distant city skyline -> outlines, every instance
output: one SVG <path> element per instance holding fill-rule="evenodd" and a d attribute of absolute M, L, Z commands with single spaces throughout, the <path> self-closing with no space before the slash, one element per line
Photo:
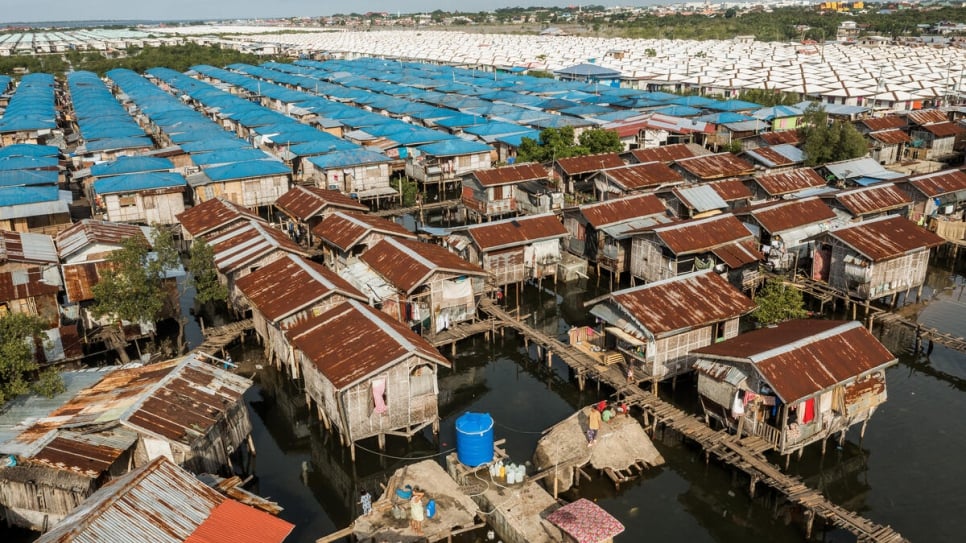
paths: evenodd
<path fill-rule="evenodd" d="M 478 12 L 510 7 L 540 7 L 578 5 L 571 0 L 524 0 L 517 4 L 503 0 L 496 3 L 484 0 L 460 0 L 448 2 L 440 0 L 421 0 L 406 2 L 382 0 L 364 0 L 360 2 L 350 2 L 299 0 L 206 0 L 166 0 L 162 2 L 133 2 L 129 0 L 89 0 L 82 2 L 74 0 L 29 0 L 12 2 L 0 11 L 0 25 L 16 22 L 135 20 L 216 20 L 307 16 L 314 17 L 342 13 L 390 12 L 411 13 L 432 11 L 436 10 Z M 630 6 L 644 6 L 675 2 L 671 0 L 624 0 L 620 2 L 580 2 L 581 5 Z"/>

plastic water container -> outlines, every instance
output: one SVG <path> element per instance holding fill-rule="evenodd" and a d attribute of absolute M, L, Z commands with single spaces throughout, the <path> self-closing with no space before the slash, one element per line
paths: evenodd
<path fill-rule="evenodd" d="M 466 412 L 455 421 L 457 458 L 463 464 L 469 467 L 476 467 L 491 462 L 494 454 L 493 447 L 493 431 L 494 421 L 488 413 L 478 413 Z"/>
<path fill-rule="evenodd" d="M 506 470 L 506 484 L 515 484 L 516 468 L 514 464 L 510 464 Z"/>
<path fill-rule="evenodd" d="M 436 503 L 434 499 L 430 499 L 426 506 L 426 517 L 431 519 L 435 516 L 436 512 Z"/>

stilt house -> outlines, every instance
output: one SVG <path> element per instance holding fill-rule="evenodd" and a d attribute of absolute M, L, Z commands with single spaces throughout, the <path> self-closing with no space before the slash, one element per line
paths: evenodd
<path fill-rule="evenodd" d="M 871 300 L 896 295 L 900 292 L 918 289 L 917 298 L 925 279 L 931 248 L 945 243 L 944 239 L 902 217 L 881 217 L 827 232 L 819 238 L 812 264 L 812 279 L 827 282 L 831 287 L 844 294 L 865 300 Z"/>
<path fill-rule="evenodd" d="M 183 238 L 187 241 L 199 236 L 206 237 L 213 237 L 222 232 L 239 224 L 254 221 L 263 222 L 261 218 L 254 212 L 234 202 L 221 197 L 217 197 L 206 201 L 187 210 L 177 216 L 178 221 L 181 225 Z"/>
<path fill-rule="evenodd" d="M 605 201 L 624 197 L 636 193 L 660 191 L 684 182 L 683 176 L 662 162 L 650 162 L 629 165 L 606 169 L 593 174 L 592 179 L 595 192 L 599 201 Z"/>
<path fill-rule="evenodd" d="M 764 203 L 739 212 L 738 216 L 756 232 L 758 240 L 765 251 L 766 264 L 770 270 L 783 271 L 796 268 L 799 262 L 806 262 L 810 255 L 811 237 L 835 227 L 841 222 L 834 211 L 821 198 L 812 197 L 803 199 L 779 200 Z"/>
<path fill-rule="evenodd" d="M 547 214 L 493 222 L 469 227 L 464 233 L 451 235 L 447 240 L 449 247 L 462 257 L 480 266 L 493 276 L 496 285 L 506 285 L 556 275 L 558 264 L 561 260 L 561 242 L 567 235 L 567 231 L 555 215 Z"/>
<path fill-rule="evenodd" d="M 752 193 L 752 202 L 759 202 L 791 196 L 798 193 L 826 186 L 826 180 L 812 168 L 800 168 L 781 172 L 755 176 L 745 182 Z"/>
<path fill-rule="evenodd" d="M 864 187 L 839 191 L 827 196 L 826 201 L 834 210 L 844 213 L 850 218 L 858 220 L 864 220 L 884 215 L 891 215 L 908 216 L 908 211 L 913 199 L 908 194 L 897 187 L 894 183 L 887 182 Z"/>
<path fill-rule="evenodd" d="M 338 211 L 342 211 L 362 213 L 369 211 L 367 206 L 337 190 L 328 190 L 310 186 L 296 185 L 276 200 L 275 207 L 285 215 L 292 219 L 307 225 L 310 231 L 328 216 Z"/>
<path fill-rule="evenodd" d="M 321 221 L 311 232 L 320 242 L 328 265 L 338 270 L 347 266 L 352 258 L 358 258 L 382 239 L 392 237 L 415 240 L 417 236 L 398 223 L 380 217 L 340 211 L 332 214 Z"/>
<path fill-rule="evenodd" d="M 184 212 L 187 184 L 182 174 L 171 172 L 148 172 L 125 174 L 97 179 L 91 186 L 92 208 L 95 214 L 103 213 L 105 219 L 114 222 L 126 222 L 149 225 L 159 224 L 168 225 L 178 223 L 176 216 Z"/>
<path fill-rule="evenodd" d="M 592 306 L 590 312 L 605 323 L 605 344 L 600 347 L 619 351 L 646 379 L 655 383 L 690 371 L 694 359 L 693 350 L 738 335 L 740 317 L 751 312 L 756 307 L 752 301 L 714 272 L 706 270 L 611 293 L 587 302 Z"/>
<path fill-rule="evenodd" d="M 351 298 L 365 303 L 369 300 L 354 287 L 326 267 L 289 252 L 276 260 L 239 279 L 235 285 L 251 309 L 254 328 L 264 342 L 267 357 L 279 365 L 286 364 L 288 374 L 294 378 L 299 377 L 299 366 L 293 363 L 290 346 L 283 332 L 296 323 L 321 313 Z"/>
<path fill-rule="evenodd" d="M 788 455 L 812 443 L 826 440 L 838 433 L 840 444 L 850 426 L 862 423 L 862 434 L 873 413 L 887 398 L 885 370 L 898 360 L 858 321 L 795 320 L 746 333 L 732 339 L 695 350 L 699 397 L 706 420 L 744 434 L 756 435 L 770 444 L 778 454 Z"/>
<path fill-rule="evenodd" d="M 516 165 L 473 171 L 462 179 L 462 195 L 461 200 L 469 215 L 468 219 L 478 222 L 502 216 L 518 214 L 517 207 L 518 198 L 517 193 L 519 184 L 531 181 L 540 182 L 546 181 L 548 176 L 546 168 L 539 164 L 520 164 Z"/>
<path fill-rule="evenodd" d="M 559 180 L 566 193 L 574 194 L 578 192 L 591 194 L 594 189 L 591 177 L 598 172 L 605 169 L 624 166 L 625 162 L 618 153 L 603 153 L 601 154 L 563 158 L 559 158 L 554 162 L 553 169 L 554 177 Z"/>
<path fill-rule="evenodd" d="M 423 338 L 411 331 L 407 326 L 379 310 L 353 299 L 294 326 L 286 332 L 303 375 L 307 397 L 314 401 L 326 429 L 336 428 L 344 445 L 350 448 L 353 461 L 355 457 L 355 442 L 375 435 L 383 448 L 386 435 L 396 435 L 409 438 L 428 426 L 438 433 L 437 374 L 439 366 L 450 367 L 450 363 Z"/>
<path fill-rule="evenodd" d="M 954 221 L 966 220 L 963 215 L 966 210 L 966 172 L 959 169 L 948 169 L 928 174 L 910 177 L 907 181 L 896 183 L 899 187 L 905 190 L 913 200 L 910 210 L 909 218 L 915 221 L 919 221 L 930 216 L 942 216 Z"/>

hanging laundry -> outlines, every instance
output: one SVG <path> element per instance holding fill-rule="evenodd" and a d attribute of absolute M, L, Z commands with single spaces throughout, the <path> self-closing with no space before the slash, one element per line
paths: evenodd
<path fill-rule="evenodd" d="M 374 412 L 378 414 L 382 414 L 386 412 L 387 408 L 385 401 L 384 395 L 386 388 L 386 383 L 385 379 L 373 379 L 371 383 L 372 394 L 374 403 Z"/>
<path fill-rule="evenodd" d="M 804 408 L 800 410 L 801 414 L 802 423 L 806 424 L 814 420 L 815 416 L 815 397 L 810 398 L 804 402 Z"/>
<path fill-rule="evenodd" d="M 735 418 L 739 418 L 744 415 L 744 404 L 741 398 L 738 393 L 736 393 L 733 401 L 731 414 Z"/>

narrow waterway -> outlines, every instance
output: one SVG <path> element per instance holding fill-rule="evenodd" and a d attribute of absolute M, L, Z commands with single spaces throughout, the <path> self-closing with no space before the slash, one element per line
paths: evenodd
<path fill-rule="evenodd" d="M 542 430 L 571 414 L 574 410 L 609 394 L 593 385 L 578 393 L 568 369 L 558 362 L 548 369 L 533 349 L 526 353 L 521 342 L 510 332 L 491 341 L 478 338 L 459 344 L 454 371 L 442 370 L 440 379 L 441 433 L 436 439 L 428 432 L 408 444 L 401 438 L 389 438 L 387 451 L 377 454 L 375 440 L 364 442 L 353 465 L 346 452 L 308 413 L 297 387 L 269 367 L 255 371 L 256 386 L 246 396 L 252 408 L 257 452 L 257 491 L 286 507 L 281 516 L 297 524 L 291 543 L 308 543 L 347 524 L 357 512 L 356 496 L 362 487 L 376 493 L 387 475 L 410 459 L 442 454 L 454 448 L 454 420 L 466 411 L 489 412 L 494 418 L 496 439 L 505 438 L 507 451 L 515 463 L 529 460 Z M 958 455 L 966 446 L 962 423 L 966 393 L 966 356 L 935 345 L 931 353 L 912 353 L 913 333 L 901 327 L 875 330 L 880 339 L 900 357 L 900 363 L 888 371 L 889 401 L 876 412 L 861 443 L 856 428 L 841 449 L 831 445 L 823 458 L 817 445 L 808 449 L 800 460 L 792 458 L 790 470 L 827 494 L 831 500 L 883 524 L 891 525 L 913 542 L 960 541 L 965 532 L 966 470 Z M 653 439 L 668 463 L 616 491 L 607 478 L 580 485 L 579 495 L 593 499 L 623 522 L 628 529 L 617 541 L 666 540 L 701 542 L 764 541 L 793 542 L 805 540 L 800 512 L 769 491 L 750 499 L 746 477 L 713 461 L 707 466 L 699 449 L 670 432 L 659 432 Z M 527 285 L 521 297 L 522 310 L 537 327 L 563 336 L 571 324 L 589 324 L 582 302 L 604 289 L 584 280 L 553 290 Z M 938 263 L 932 266 L 923 296 L 930 301 L 921 314 L 922 323 L 966 336 L 964 269 Z M 684 408 L 695 409 L 695 382 L 685 379 L 673 390 L 663 386 L 661 394 Z M 855 541 L 850 533 L 816 526 L 814 541 Z M 234 351 L 234 358 L 259 363 L 261 349 L 250 347 Z M 466 541 L 480 540 L 482 535 L 468 535 Z M 516 301 L 511 290 L 507 302 Z"/>

